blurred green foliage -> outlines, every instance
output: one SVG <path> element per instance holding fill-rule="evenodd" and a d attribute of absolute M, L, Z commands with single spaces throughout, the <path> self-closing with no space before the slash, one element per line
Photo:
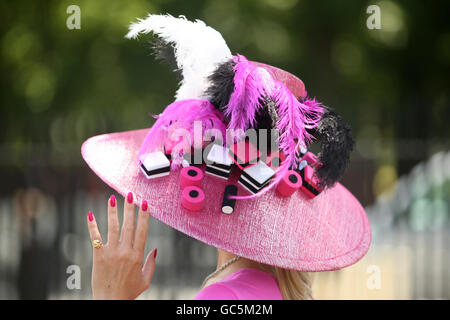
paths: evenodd
<path fill-rule="evenodd" d="M 175 77 L 165 65 L 161 65 L 148 55 L 148 37 L 141 37 L 140 42 L 124 39 L 130 22 L 149 13 L 168 13 L 202 20 L 222 33 L 233 53 L 242 53 L 250 59 L 272 64 L 294 73 L 304 81 L 310 95 L 337 109 L 352 126 L 357 139 L 385 141 L 387 146 L 377 157 L 377 165 L 394 165 L 400 172 L 408 170 L 414 164 L 397 158 L 396 151 L 404 139 L 426 141 L 417 151 L 418 158 L 425 158 L 433 144 L 445 144 L 450 136 L 450 127 L 447 122 L 450 118 L 449 76 L 450 72 L 450 1 L 423 2 L 419 0 L 389 1 L 308 1 L 304 0 L 216 1 L 177 1 L 173 0 L 137 1 L 54 1 L 0 1 L 1 89 L 1 144 L 9 147 L 1 153 L 2 163 L 20 163 L 20 153 L 31 146 L 40 146 L 63 154 L 70 150 L 78 150 L 85 139 L 95 134 L 149 127 L 152 121 L 148 113 L 158 113 L 171 102 L 177 85 Z M 366 28 L 367 6 L 377 4 L 381 8 L 382 30 L 370 30 Z M 81 9 L 81 30 L 70 30 L 66 27 L 67 7 L 76 3 Z"/>

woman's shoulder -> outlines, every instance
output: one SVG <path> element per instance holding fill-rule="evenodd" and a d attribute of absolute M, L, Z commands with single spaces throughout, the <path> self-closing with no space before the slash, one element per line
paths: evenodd
<path fill-rule="evenodd" d="M 202 289 L 195 298 L 197 300 L 281 300 L 282 296 L 277 283 L 276 279 L 273 275 L 261 270 L 253 268 L 242 268 L 229 275 L 220 281 L 212 284 Z"/>
<path fill-rule="evenodd" d="M 238 296 L 236 295 L 234 290 L 226 285 L 220 282 L 216 282 L 203 288 L 194 298 L 196 300 L 239 300 Z"/>

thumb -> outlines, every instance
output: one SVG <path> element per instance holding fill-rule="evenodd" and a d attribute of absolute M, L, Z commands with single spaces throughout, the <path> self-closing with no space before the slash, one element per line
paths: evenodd
<path fill-rule="evenodd" d="M 155 260 L 157 255 L 157 248 L 153 250 L 147 255 L 145 263 L 143 267 L 143 276 L 144 282 L 147 288 L 150 285 L 156 266 Z"/>

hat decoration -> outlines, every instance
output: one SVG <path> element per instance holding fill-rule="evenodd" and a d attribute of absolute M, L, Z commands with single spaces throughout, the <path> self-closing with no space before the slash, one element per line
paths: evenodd
<path fill-rule="evenodd" d="M 221 135 L 225 137 L 226 127 L 223 121 L 223 115 L 208 100 L 192 99 L 178 100 L 166 107 L 162 114 L 154 116 L 157 120 L 145 138 L 139 152 L 139 158 L 148 153 L 157 150 L 163 149 L 167 141 L 173 141 L 174 148 L 170 150 L 170 155 L 172 162 L 172 167 L 177 168 L 181 165 L 184 154 L 190 151 L 193 146 L 194 141 L 199 141 L 194 138 L 194 122 L 201 123 L 203 132 L 214 129 L 219 131 Z"/>
<path fill-rule="evenodd" d="M 203 131 L 216 130 L 222 139 L 222 146 L 230 146 L 244 139 L 247 129 L 277 129 L 279 134 L 277 141 L 279 145 L 274 151 L 284 153 L 281 163 L 274 171 L 274 178 L 251 196 L 231 196 L 237 199 L 259 196 L 280 183 L 290 169 L 315 182 L 314 196 L 327 187 L 331 187 L 341 177 L 347 166 L 353 145 L 350 128 L 332 108 L 322 106 L 318 101 L 304 97 L 296 98 L 283 82 L 276 80 L 266 69 L 251 62 L 243 55 L 237 54 L 233 56 L 221 34 L 199 20 L 192 22 L 182 16 L 178 18 L 168 15 L 150 15 L 145 19 L 140 19 L 130 26 L 130 30 L 126 37 L 135 38 L 141 33 L 152 33 L 157 37 L 153 44 L 153 51 L 156 57 L 172 65 L 181 78 L 175 102 L 166 107 L 163 113 L 155 117 L 156 121 L 144 140 L 139 151 L 139 162 L 148 153 L 164 150 L 171 160 L 172 169 L 178 168 L 191 150 L 205 146 L 195 145 L 194 121 L 201 121 Z M 313 163 L 304 159 L 307 148 L 316 140 L 322 143 L 321 151 Z M 227 129 L 234 129 L 235 135 L 228 141 Z M 306 165 L 310 174 L 306 175 L 302 172 Z M 173 148 L 166 146 L 172 144 Z"/>
<path fill-rule="evenodd" d="M 103 134 L 90 138 L 83 144 L 81 152 L 88 165 L 105 183 L 122 195 L 133 192 L 135 205 L 148 199 L 150 215 L 173 228 L 209 245 L 255 261 L 284 268 L 305 271 L 336 270 L 354 263 L 367 253 L 371 239 L 370 224 L 364 209 L 352 193 L 338 182 L 348 164 L 353 144 L 350 128 L 335 110 L 307 97 L 303 81 L 288 72 L 272 66 L 249 60 L 241 54 L 233 55 L 220 34 L 200 21 L 189 21 L 183 17 L 176 18 L 169 15 L 150 15 L 131 25 L 128 37 L 133 39 L 142 33 L 153 33 L 152 47 L 156 58 L 167 62 L 179 77 L 179 83 L 174 102 L 168 105 L 150 128 Z M 315 142 L 320 144 L 317 156 L 308 149 Z"/>

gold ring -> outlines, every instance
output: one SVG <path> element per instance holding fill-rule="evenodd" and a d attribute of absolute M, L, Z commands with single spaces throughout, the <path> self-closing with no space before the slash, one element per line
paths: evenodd
<path fill-rule="evenodd" d="M 94 240 L 92 243 L 93 247 L 97 249 L 97 248 L 101 248 L 102 246 L 102 242 L 99 240 Z"/>

